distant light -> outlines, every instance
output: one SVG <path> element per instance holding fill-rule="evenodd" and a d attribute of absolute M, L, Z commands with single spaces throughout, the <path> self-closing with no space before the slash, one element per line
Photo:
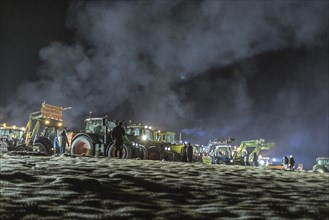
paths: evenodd
<path fill-rule="evenodd" d="M 47 125 L 50 123 L 49 120 L 46 120 L 45 123 Z"/>
<path fill-rule="evenodd" d="M 62 125 L 61 121 L 60 123 L 59 121 L 58 126 L 61 127 Z"/>
<path fill-rule="evenodd" d="M 13 129 L 16 129 L 16 126 L 14 124 Z"/>
<path fill-rule="evenodd" d="M 271 159 L 274 161 L 272 162 L 276 162 L 276 158 Z"/>
<path fill-rule="evenodd" d="M 142 138 L 142 140 L 145 140 L 143 141 L 147 140 L 147 135 L 143 135 Z"/>
<path fill-rule="evenodd" d="M 265 161 L 263 160 L 261 160 L 259 161 L 260 165 L 264 165 L 265 163 Z"/>

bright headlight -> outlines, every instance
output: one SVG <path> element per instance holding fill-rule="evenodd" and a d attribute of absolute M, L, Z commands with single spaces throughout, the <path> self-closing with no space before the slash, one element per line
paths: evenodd
<path fill-rule="evenodd" d="M 143 141 L 147 140 L 147 135 L 143 135 L 142 138 Z"/>
<path fill-rule="evenodd" d="M 264 165 L 265 163 L 265 161 L 263 160 L 261 160 L 259 161 L 260 165 Z"/>

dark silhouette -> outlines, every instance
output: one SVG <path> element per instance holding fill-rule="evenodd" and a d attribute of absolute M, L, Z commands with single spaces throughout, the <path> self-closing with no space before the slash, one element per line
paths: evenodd
<path fill-rule="evenodd" d="M 112 136 L 113 140 L 114 138 L 115 146 L 115 157 L 117 157 L 119 152 L 119 158 L 122 158 L 123 156 L 123 147 L 125 132 L 124 128 L 122 127 L 123 123 L 120 121 L 116 127 L 113 129 Z"/>
<path fill-rule="evenodd" d="M 257 156 L 256 152 L 254 152 L 253 157 L 253 166 L 257 167 L 258 165 L 258 154 Z"/>
<path fill-rule="evenodd" d="M 247 166 L 249 165 L 249 152 L 246 150 L 244 150 L 243 155 L 242 155 L 244 159 L 244 165 Z"/>
<path fill-rule="evenodd" d="M 187 162 L 187 144 L 183 144 L 185 145 L 182 147 L 182 162 Z"/>
<path fill-rule="evenodd" d="M 290 170 L 294 170 L 295 168 L 295 161 L 293 155 L 290 155 L 289 164 L 289 168 Z"/>
<path fill-rule="evenodd" d="M 187 158 L 187 162 L 192 163 L 193 161 L 193 148 L 189 142 L 186 150 Z"/>
<path fill-rule="evenodd" d="M 66 146 L 70 145 L 69 144 L 68 139 L 66 133 L 66 132 L 64 129 L 60 134 L 58 138 L 58 144 L 60 149 L 60 153 L 61 155 L 65 153 Z"/>

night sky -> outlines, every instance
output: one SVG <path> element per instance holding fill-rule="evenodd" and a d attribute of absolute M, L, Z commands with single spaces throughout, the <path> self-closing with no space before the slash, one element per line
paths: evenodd
<path fill-rule="evenodd" d="M 328 139 L 328 17 L 329 5 L 327 0 L 303 1 L 142 1 L 23 1 L 1 0 L 0 65 L 0 121 L 25 127 L 29 113 L 38 110 L 42 102 L 66 107 L 73 106 L 71 110 L 64 112 L 66 127 L 79 130 L 83 125 L 83 119 L 91 110 L 96 117 L 108 114 L 110 118 L 140 122 L 160 129 L 181 132 L 183 139 L 193 143 L 206 144 L 211 139 L 232 136 L 236 138 L 235 146 L 243 140 L 263 138 L 267 141 L 277 143 L 272 156 L 294 155 L 296 162 L 310 168 L 317 156 L 329 156 Z"/>

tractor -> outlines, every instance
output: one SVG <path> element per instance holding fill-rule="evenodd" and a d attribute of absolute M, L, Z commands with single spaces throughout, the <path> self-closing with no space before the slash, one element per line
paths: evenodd
<path fill-rule="evenodd" d="M 275 143 L 273 142 L 265 142 L 265 139 L 259 138 L 261 139 L 242 141 L 239 147 L 238 148 L 233 150 L 233 155 L 234 163 L 239 164 L 243 164 L 243 154 L 246 150 L 247 151 L 249 156 L 249 163 L 252 164 L 254 152 L 258 155 L 258 159 L 260 163 L 260 165 L 262 165 L 266 166 L 268 163 L 270 159 L 268 154 L 270 150 L 271 150 L 275 147 Z"/>
<path fill-rule="evenodd" d="M 11 151 L 14 149 L 17 144 L 22 138 L 25 128 L 18 127 L 14 126 L 7 126 L 6 123 L 3 123 L 0 127 L 0 152 L 4 152 Z"/>
<path fill-rule="evenodd" d="M 315 172 L 322 173 L 329 172 L 329 157 L 319 157 L 316 159 L 316 163 L 313 167 L 312 170 Z"/>
<path fill-rule="evenodd" d="M 150 126 L 139 124 L 133 124 L 130 120 L 126 130 L 127 136 L 131 141 L 137 145 L 142 146 L 147 150 L 147 159 L 152 160 L 178 161 L 180 157 L 177 152 L 173 151 L 172 147 L 176 146 L 175 143 L 175 133 L 171 132 L 165 132 L 154 129 Z"/>
<path fill-rule="evenodd" d="M 63 124 L 62 111 L 68 109 L 44 103 L 41 106 L 41 110 L 36 112 L 31 113 L 24 132 L 21 139 L 17 144 L 17 146 L 13 149 L 16 151 L 30 151 L 42 154 L 49 155 L 53 155 L 53 141 L 57 134 L 62 128 Z"/>
<path fill-rule="evenodd" d="M 115 152 L 115 143 L 111 135 L 113 130 L 117 124 L 117 120 L 109 120 L 107 116 L 101 117 L 91 117 L 90 113 L 89 118 L 84 119 L 85 126 L 83 131 L 76 134 L 73 138 L 71 142 L 70 151 L 71 155 L 97 156 L 106 156 L 111 158 L 116 157 Z M 126 134 L 124 138 L 123 151 L 122 158 L 127 159 L 134 158 L 147 159 L 147 150 L 142 146 L 130 140 Z"/>
<path fill-rule="evenodd" d="M 232 146 L 230 145 L 235 139 L 231 137 L 226 137 L 228 138 L 223 138 L 211 140 L 208 143 L 208 154 L 210 155 L 212 164 L 233 164 L 233 155 Z"/>

